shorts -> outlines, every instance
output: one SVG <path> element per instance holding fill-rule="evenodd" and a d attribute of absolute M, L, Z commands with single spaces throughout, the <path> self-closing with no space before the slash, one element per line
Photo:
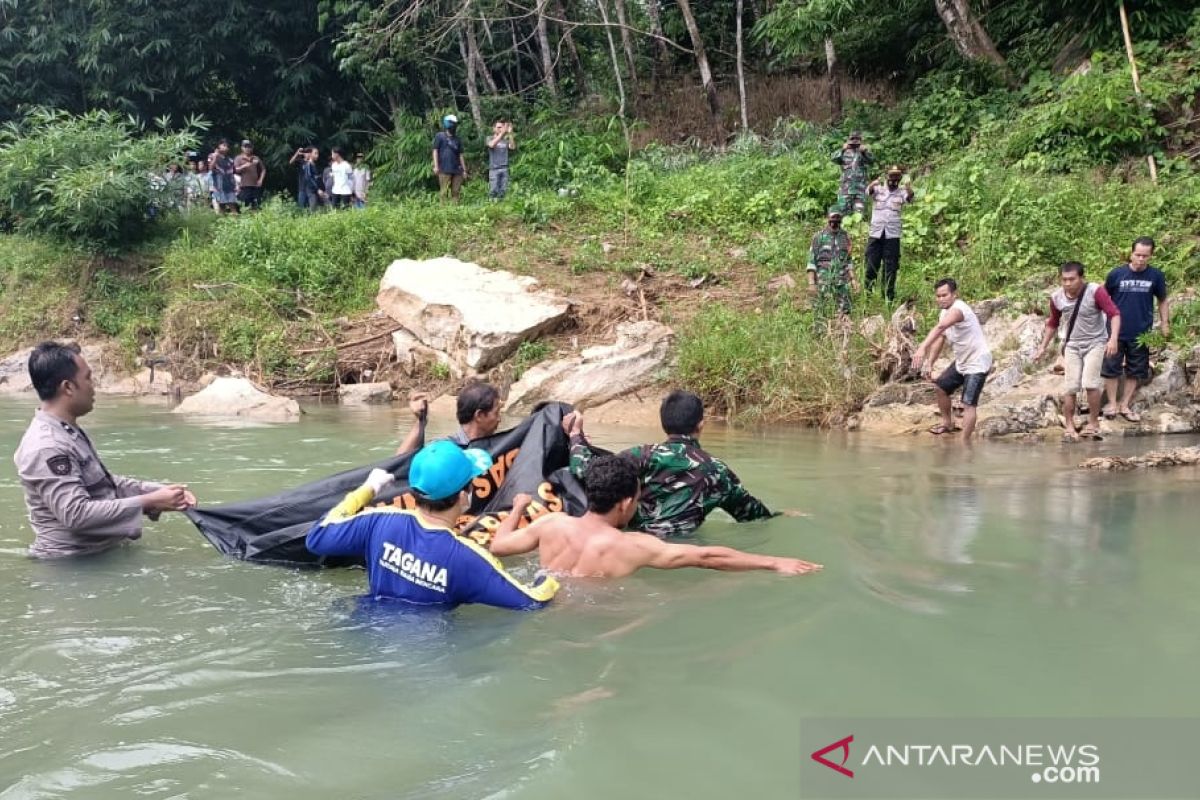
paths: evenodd
<path fill-rule="evenodd" d="M 962 402 L 964 406 L 978 406 L 980 396 L 988 373 L 969 373 L 964 375 L 959 372 L 955 361 L 951 363 L 934 382 L 936 386 L 948 395 L 962 387 Z"/>
<path fill-rule="evenodd" d="M 1150 355 L 1149 350 L 1146 346 L 1138 344 L 1135 340 L 1119 340 L 1118 345 L 1118 351 L 1114 356 L 1104 359 L 1101 371 L 1102 378 L 1118 378 L 1123 376 L 1136 379 L 1143 383 L 1150 381 Z"/>
<path fill-rule="evenodd" d="M 1064 354 L 1064 378 L 1062 394 L 1073 394 L 1082 390 L 1097 390 L 1102 388 L 1103 382 L 1101 371 L 1104 359 L 1105 346 L 1101 344 L 1084 351 L 1068 346 Z"/>

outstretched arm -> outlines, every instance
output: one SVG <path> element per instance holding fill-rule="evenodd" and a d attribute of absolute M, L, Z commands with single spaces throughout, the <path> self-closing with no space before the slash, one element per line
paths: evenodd
<path fill-rule="evenodd" d="M 953 308 L 932 329 L 913 355 L 912 365 L 915 370 L 920 370 L 923 362 L 929 354 L 929 364 L 936 360 L 937 355 L 940 351 L 941 344 L 940 340 L 944 337 L 945 331 L 954 325 L 963 321 L 964 316 L 961 310 Z M 936 342 L 937 348 L 933 349 Z"/>
<path fill-rule="evenodd" d="M 669 544 L 647 534 L 625 534 L 629 536 L 638 536 L 637 543 L 642 566 L 659 569 L 674 569 L 690 567 L 727 571 L 769 570 L 792 575 L 804 574 L 822 569 L 822 565 L 796 559 L 752 554 L 721 546 L 700 546 L 681 544 Z"/>
<path fill-rule="evenodd" d="M 540 540 L 540 527 L 536 521 L 523 529 L 518 528 L 521 518 L 533 498 L 527 494 L 519 494 L 514 497 L 512 509 L 494 533 L 488 546 L 491 553 L 499 557 L 521 554 L 533 551 L 538 547 Z"/>

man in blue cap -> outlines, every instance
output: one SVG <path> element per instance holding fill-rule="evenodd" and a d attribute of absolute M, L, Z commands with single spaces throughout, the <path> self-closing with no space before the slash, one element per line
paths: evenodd
<path fill-rule="evenodd" d="M 419 605 L 455 606 L 465 603 L 479 603 L 513 609 L 539 609 L 552 599 L 559 587 L 554 577 L 545 577 L 532 586 L 517 581 L 486 548 L 454 534 L 454 525 L 467 506 L 466 489 L 472 480 L 490 469 L 493 460 L 484 450 L 464 449 L 449 440 L 436 441 L 413 456 L 409 471 L 409 484 L 418 505 L 414 511 L 390 505 L 366 508 L 376 495 L 395 479 L 387 470 L 373 469 L 362 486 L 350 493 L 307 532 L 306 545 L 314 555 L 364 556 L 371 597 L 397 599 Z"/>

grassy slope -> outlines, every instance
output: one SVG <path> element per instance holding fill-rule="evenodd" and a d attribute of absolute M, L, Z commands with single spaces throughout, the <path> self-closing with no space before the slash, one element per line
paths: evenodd
<path fill-rule="evenodd" d="M 366 212 L 300 216 L 281 203 L 240 219 L 215 220 L 205 215 L 175 223 L 142 252 L 100 265 L 47 243 L 0 236 L 0 345 L 12 348 L 47 335 L 108 335 L 120 340 L 132 360 L 145 344 L 170 353 L 183 375 L 223 362 L 247 366 L 264 380 L 291 386 L 328 384 L 344 369 L 330 343 L 351 338 L 344 321 L 369 311 L 380 273 L 393 258 L 452 255 L 538 277 L 551 287 L 582 300 L 578 327 L 552 345 L 604 337 L 620 318 L 658 317 L 680 329 L 678 378 L 726 410 L 762 418 L 820 423 L 854 408 L 874 386 L 874 342 L 815 322 L 798 292 L 768 287 L 770 279 L 790 273 L 802 287 L 807 245 L 836 189 L 837 173 L 827 159 L 839 136 L 800 123 L 778 126 L 770 140 L 741 139 L 724 155 L 652 148 L 631 162 L 624 177 L 593 170 L 576 180 L 578 197 L 522 186 L 520 161 L 511 199 L 491 205 L 476 182 L 461 207 L 442 207 L 429 197 L 375 203 Z M 1176 290 L 1200 280 L 1197 263 L 1200 178 L 1185 162 L 1166 163 L 1157 187 L 1138 175 L 1142 161 L 1087 168 L 1054 162 L 1063 153 L 1076 160 L 1086 136 L 1064 136 L 1062 116 L 1007 100 L 997 108 L 939 93 L 884 125 L 875 140 L 882 160 L 909 156 L 918 199 L 906 212 L 904 253 L 898 292 L 927 314 L 933 280 L 952 274 L 969 300 L 1006 294 L 1021 308 L 1039 309 L 1058 263 L 1071 258 L 1084 262 L 1095 280 L 1124 258 L 1134 236 L 1151 234 L 1161 242 L 1156 259 Z M 1198 312 L 1185 310 L 1176 323 L 1176 344 L 1200 339 Z M 924 129 L 912 121 L 940 115 L 948 102 L 972 112 Z M 878 297 L 856 299 L 855 316 L 887 312 Z M 866 241 L 863 221 L 848 224 L 858 248 Z M 550 352 L 550 348 L 527 352 L 526 362 Z"/>

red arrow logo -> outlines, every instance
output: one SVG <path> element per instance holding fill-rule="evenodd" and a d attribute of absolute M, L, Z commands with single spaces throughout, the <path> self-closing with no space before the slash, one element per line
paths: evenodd
<path fill-rule="evenodd" d="M 812 759 L 850 778 L 854 778 L 854 772 L 844 767 L 849 758 L 849 744 L 854 741 L 854 736 L 850 735 L 811 754 Z M 835 763 L 823 757 L 834 750 L 842 750 L 842 758 L 840 763 Z"/>

